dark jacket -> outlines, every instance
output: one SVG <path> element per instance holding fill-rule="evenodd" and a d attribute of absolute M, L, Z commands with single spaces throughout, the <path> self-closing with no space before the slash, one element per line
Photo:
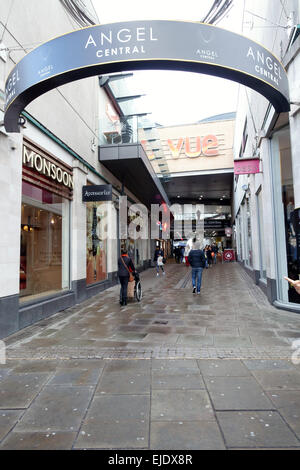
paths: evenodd
<path fill-rule="evenodd" d="M 153 261 L 156 262 L 158 258 L 158 256 L 163 256 L 164 258 L 164 251 L 161 249 L 156 250 L 158 249 L 156 249 L 154 253 L 154 256 Z"/>
<path fill-rule="evenodd" d="M 188 261 L 192 267 L 193 268 L 204 268 L 206 264 L 206 261 L 203 250 L 191 250 L 188 256 Z"/>
<path fill-rule="evenodd" d="M 121 277 L 129 277 L 129 273 L 122 261 L 122 258 L 128 268 L 130 272 L 135 272 L 135 268 L 131 258 L 128 256 L 121 256 L 118 260 L 118 276 Z"/>

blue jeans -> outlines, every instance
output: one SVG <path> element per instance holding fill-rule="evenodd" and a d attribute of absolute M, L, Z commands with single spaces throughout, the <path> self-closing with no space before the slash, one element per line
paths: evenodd
<path fill-rule="evenodd" d="M 201 268 L 192 268 L 192 280 L 193 288 L 196 288 L 196 278 L 197 280 L 197 292 L 200 292 L 201 286 L 202 276 L 203 268 L 199 267 Z"/>

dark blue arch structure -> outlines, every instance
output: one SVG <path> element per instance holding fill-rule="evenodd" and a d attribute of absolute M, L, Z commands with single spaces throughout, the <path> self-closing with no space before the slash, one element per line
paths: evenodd
<path fill-rule="evenodd" d="M 53 39 L 41 45 L 29 53 L 14 67 L 6 81 L 6 97 L 4 123 L 7 132 L 19 132 L 19 115 L 30 102 L 50 90 L 66 83 L 92 76 L 131 70 L 152 69 L 178 70 L 202 73 L 220 77 L 238 82 L 257 91 L 268 99 L 278 113 L 290 111 L 288 79 L 284 67 L 272 53 L 259 44 L 245 37 L 217 27 L 202 23 L 156 20 L 158 21 L 139 21 L 98 25 L 78 30 Z"/>

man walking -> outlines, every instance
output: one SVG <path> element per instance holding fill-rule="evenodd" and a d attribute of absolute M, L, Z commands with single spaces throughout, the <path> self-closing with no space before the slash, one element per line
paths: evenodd
<path fill-rule="evenodd" d="M 196 293 L 196 288 L 197 290 L 197 294 L 200 294 L 202 278 L 202 274 L 204 267 L 205 269 L 206 261 L 205 256 L 203 250 L 200 249 L 200 242 L 196 242 L 194 245 L 194 249 L 191 250 L 189 254 L 188 259 L 189 262 L 192 267 L 192 275 L 193 293 Z"/>

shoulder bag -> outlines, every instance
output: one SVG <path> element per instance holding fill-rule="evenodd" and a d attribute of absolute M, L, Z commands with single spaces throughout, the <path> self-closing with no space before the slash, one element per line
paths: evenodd
<path fill-rule="evenodd" d="M 129 274 L 129 282 L 133 282 L 135 278 L 134 277 L 130 271 L 129 270 L 125 262 L 124 261 L 122 256 L 121 255 L 121 260 L 127 270 Z"/>

